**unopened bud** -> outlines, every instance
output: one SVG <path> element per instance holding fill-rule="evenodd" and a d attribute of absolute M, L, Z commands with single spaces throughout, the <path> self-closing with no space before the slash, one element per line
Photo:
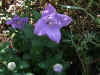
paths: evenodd
<path fill-rule="evenodd" d="M 62 72 L 63 66 L 60 64 L 56 64 L 53 66 L 53 70 L 56 72 Z"/>
<path fill-rule="evenodd" d="M 16 68 L 16 63 L 14 62 L 9 62 L 8 65 L 8 69 L 12 71 L 13 70 Z"/>

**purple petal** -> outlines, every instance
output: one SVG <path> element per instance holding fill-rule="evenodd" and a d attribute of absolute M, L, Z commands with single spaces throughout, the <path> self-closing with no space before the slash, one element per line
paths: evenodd
<path fill-rule="evenodd" d="M 14 23 L 10 25 L 13 27 L 11 28 L 16 28 L 17 25 Z"/>
<path fill-rule="evenodd" d="M 46 20 L 44 21 L 51 20 L 58 20 L 56 18 L 56 16 L 57 18 L 56 13 L 53 13 L 46 16 L 44 16 L 40 19 Z"/>
<path fill-rule="evenodd" d="M 42 12 L 42 16 L 46 16 L 52 13 L 56 13 L 56 9 L 50 4 L 48 3 L 46 7 Z"/>
<path fill-rule="evenodd" d="M 51 28 L 52 27 L 53 28 L 57 27 L 55 28 L 60 28 L 60 26 L 58 24 L 57 14 L 53 13 L 47 16 L 42 17 L 42 18 L 47 25 L 47 26 Z M 51 22 L 53 23 L 50 25 L 46 23 L 48 23 Z"/>
<path fill-rule="evenodd" d="M 48 37 L 53 41 L 57 43 L 60 43 L 61 37 L 61 33 L 59 29 L 48 29 L 46 33 L 47 33 Z"/>
<path fill-rule="evenodd" d="M 39 36 L 45 35 L 46 33 L 46 26 L 48 25 L 46 25 L 44 20 L 43 19 L 39 19 L 39 21 L 35 24 L 34 33 L 38 35 Z"/>
<path fill-rule="evenodd" d="M 13 20 L 17 20 L 21 18 L 17 15 L 15 16 L 14 16 Z"/>
<path fill-rule="evenodd" d="M 25 28 L 24 27 L 24 23 L 25 25 L 28 21 L 28 18 L 26 17 L 24 18 L 20 18 L 16 21 L 18 21 L 17 24 L 16 28 L 21 29 Z"/>
<path fill-rule="evenodd" d="M 21 29 L 25 28 L 24 27 L 24 24 L 19 24 L 19 26 L 18 24 L 16 28 Z"/>
<path fill-rule="evenodd" d="M 61 14 L 57 14 L 58 16 L 58 24 L 61 28 L 62 27 L 69 25 L 71 23 L 72 19 L 71 17 Z"/>
<path fill-rule="evenodd" d="M 23 18 L 23 22 L 26 24 L 28 21 L 28 17 L 24 17 L 26 18 Z"/>
<path fill-rule="evenodd" d="M 24 28 L 24 24 L 18 24 L 15 23 L 11 24 L 12 28 L 24 29 L 22 28 Z"/>
<path fill-rule="evenodd" d="M 5 23 L 8 24 L 12 24 L 13 21 L 11 20 L 9 20 Z"/>

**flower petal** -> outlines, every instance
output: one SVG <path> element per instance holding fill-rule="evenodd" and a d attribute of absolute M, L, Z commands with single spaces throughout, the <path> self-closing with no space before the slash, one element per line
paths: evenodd
<path fill-rule="evenodd" d="M 12 28 L 16 28 L 17 25 L 14 23 L 11 24 Z"/>
<path fill-rule="evenodd" d="M 24 27 L 24 24 L 17 24 L 16 28 L 21 29 L 25 28 Z"/>
<path fill-rule="evenodd" d="M 45 35 L 46 33 L 46 26 L 47 26 L 44 20 L 43 19 L 39 19 L 39 21 L 35 24 L 34 33 L 38 35 L 39 36 Z"/>
<path fill-rule="evenodd" d="M 17 15 L 15 16 L 14 16 L 13 20 L 17 20 L 21 18 Z"/>
<path fill-rule="evenodd" d="M 56 13 L 56 9 L 50 4 L 48 3 L 46 7 L 42 12 L 42 16 L 46 16 L 52 13 Z"/>
<path fill-rule="evenodd" d="M 59 29 L 48 29 L 46 33 L 47 33 L 48 37 L 53 41 L 57 43 L 60 43 L 61 37 L 61 33 Z"/>
<path fill-rule="evenodd" d="M 8 24 L 12 24 L 13 21 L 11 20 L 9 20 L 5 23 Z"/>
<path fill-rule="evenodd" d="M 19 18 L 18 20 L 17 27 L 15 28 L 22 29 L 24 28 L 24 23 L 25 25 L 28 21 L 28 18 L 26 17 L 24 18 Z"/>
<path fill-rule="evenodd" d="M 26 24 L 28 21 L 28 17 L 24 17 L 26 18 L 22 18 L 24 23 Z"/>
<path fill-rule="evenodd" d="M 57 14 L 58 16 L 57 15 L 58 19 L 57 17 L 58 21 L 58 25 L 61 27 L 63 27 L 69 25 L 71 23 L 72 19 L 71 17 L 61 14 Z"/>

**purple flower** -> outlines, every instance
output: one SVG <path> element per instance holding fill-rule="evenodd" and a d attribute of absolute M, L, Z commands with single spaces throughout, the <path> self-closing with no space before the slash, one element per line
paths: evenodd
<path fill-rule="evenodd" d="M 53 66 L 53 70 L 56 72 L 62 72 L 63 66 L 60 64 L 56 64 Z"/>
<path fill-rule="evenodd" d="M 28 21 L 28 18 L 27 17 L 23 18 L 21 18 L 17 15 L 15 16 L 14 17 L 12 20 L 9 20 L 5 23 L 8 24 L 12 24 L 10 25 L 14 28 L 23 29 L 24 27 L 24 23 L 25 25 Z"/>
<path fill-rule="evenodd" d="M 42 15 L 40 19 L 39 19 L 35 25 L 34 33 L 38 35 L 39 36 L 46 35 L 53 41 L 57 43 L 59 43 L 61 39 L 61 34 L 60 29 L 63 27 L 68 26 L 68 24 L 70 24 L 72 20 L 70 17 L 62 14 L 57 13 L 55 8 L 50 4 L 48 2 L 48 4 L 44 10 L 42 11 Z"/>

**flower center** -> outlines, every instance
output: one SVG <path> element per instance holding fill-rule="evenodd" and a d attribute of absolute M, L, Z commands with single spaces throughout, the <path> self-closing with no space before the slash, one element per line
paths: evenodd
<path fill-rule="evenodd" d="M 53 26 L 57 24 L 55 21 L 56 20 L 51 19 L 47 19 L 49 20 L 45 23 L 49 26 Z"/>
<path fill-rule="evenodd" d="M 52 14 L 48 16 L 46 20 L 46 24 L 48 24 L 48 26 L 55 26 L 53 25 L 57 24 L 55 16 Z"/>
<path fill-rule="evenodd" d="M 21 24 L 22 22 L 21 21 L 17 21 L 17 24 Z"/>
<path fill-rule="evenodd" d="M 48 26 L 50 26 L 54 24 L 54 22 L 52 21 L 47 21 Z"/>
<path fill-rule="evenodd" d="M 15 23 L 18 24 L 18 25 L 24 23 L 20 20 L 16 20 Z"/>

